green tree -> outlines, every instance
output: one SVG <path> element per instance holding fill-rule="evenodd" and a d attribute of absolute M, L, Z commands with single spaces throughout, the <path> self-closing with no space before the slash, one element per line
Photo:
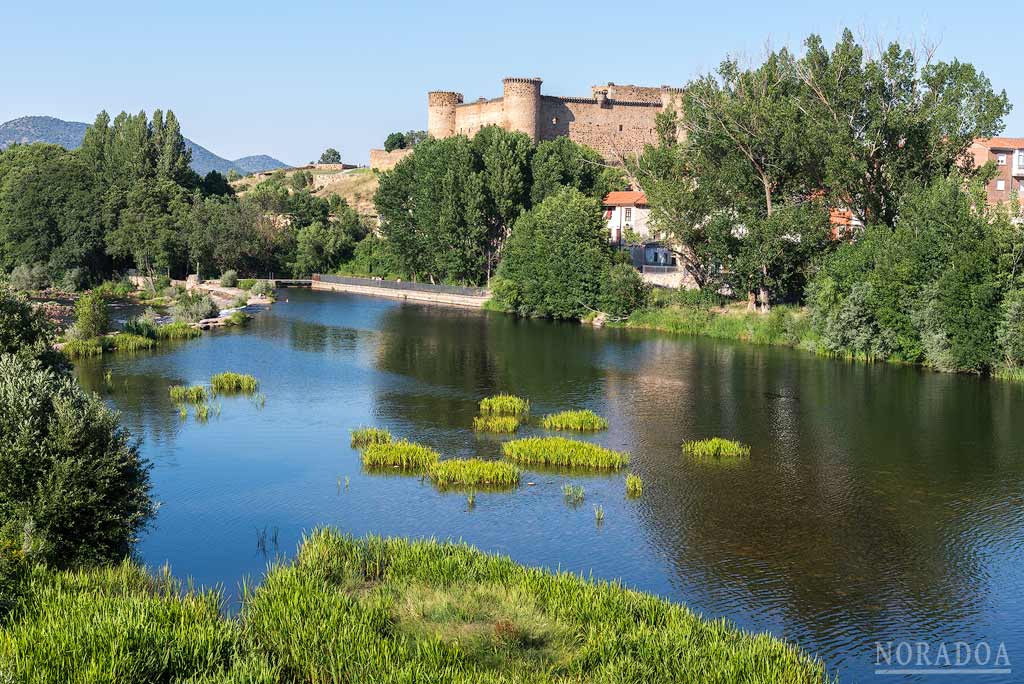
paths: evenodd
<path fill-rule="evenodd" d="M 397 149 L 404 149 L 407 145 L 406 139 L 404 134 L 400 132 L 393 132 L 386 137 L 384 144 L 384 148 L 386 152 L 391 152 Z"/>
<path fill-rule="evenodd" d="M 557 193 L 564 187 L 573 187 L 584 193 L 600 200 L 607 192 L 609 188 L 600 182 L 605 164 L 600 154 L 563 136 L 556 139 L 539 143 L 532 158 L 531 171 L 532 175 L 531 204 L 536 205 L 549 195 Z"/>
<path fill-rule="evenodd" d="M 616 319 L 623 319 L 627 317 L 634 311 L 644 306 L 648 296 L 648 287 L 644 282 L 639 272 L 630 263 L 619 263 L 610 267 L 606 276 L 603 280 L 603 286 L 600 300 L 601 310 Z"/>
<path fill-rule="evenodd" d="M 334 148 L 328 148 L 321 154 L 318 164 L 342 164 L 342 158 L 340 152 Z"/>
<path fill-rule="evenodd" d="M 474 154 L 477 159 L 485 196 L 483 209 L 486 213 L 488 226 L 486 257 L 488 280 L 500 257 L 502 247 L 516 219 L 528 208 L 530 200 L 530 164 L 533 153 L 533 147 L 529 137 L 522 133 L 506 131 L 498 126 L 486 126 L 477 132 L 472 142 Z"/>
<path fill-rule="evenodd" d="M 75 336 L 81 339 L 95 338 L 105 334 L 109 326 L 109 317 L 107 309 L 107 303 L 102 295 L 96 291 L 91 291 L 79 297 L 75 306 L 76 317 L 74 329 Z"/>
<path fill-rule="evenodd" d="M 203 194 L 209 196 L 213 195 L 220 196 L 230 196 L 234 192 L 227 178 L 216 170 L 212 170 L 202 179 L 201 189 Z"/>
<path fill-rule="evenodd" d="M 34 308 L 25 298 L 14 293 L 0 282 L 0 355 L 15 355 L 24 360 L 39 360 L 45 367 L 59 371 L 64 371 L 68 369 L 67 359 L 53 347 L 56 337 L 54 328 L 40 310 Z"/>
<path fill-rule="evenodd" d="M 107 236 L 108 248 L 113 255 L 131 259 L 139 270 L 149 277 L 160 271 L 167 273 L 185 266 L 185 247 L 184 238 L 190 206 L 190 197 L 182 187 L 168 179 L 139 179 L 126 195 L 125 207 L 120 213 L 116 228 Z"/>

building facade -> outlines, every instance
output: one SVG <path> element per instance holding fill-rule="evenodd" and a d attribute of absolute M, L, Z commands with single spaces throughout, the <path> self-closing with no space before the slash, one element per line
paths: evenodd
<path fill-rule="evenodd" d="M 471 137 L 484 126 L 497 125 L 506 130 L 525 133 L 535 142 L 564 136 L 596 150 L 609 161 L 616 161 L 627 155 L 641 152 L 645 144 L 657 143 L 656 116 L 670 105 L 678 107 L 682 91 L 668 86 L 654 87 L 610 84 L 592 87 L 590 97 L 564 97 L 541 94 L 541 78 L 504 78 L 502 97 L 465 102 L 462 93 L 451 91 L 433 91 L 428 93 L 428 133 L 436 138 L 464 135 Z"/>
<path fill-rule="evenodd" d="M 602 207 L 608 227 L 610 242 L 619 245 L 623 244 L 628 234 L 632 234 L 642 239 L 649 239 L 648 219 L 650 211 L 645 194 L 639 191 L 615 191 L 605 196 L 602 202 Z"/>
<path fill-rule="evenodd" d="M 1024 181 L 1024 138 L 995 137 L 997 138 L 977 138 L 968 149 L 973 156 L 976 167 L 980 167 L 989 162 L 995 165 L 998 174 L 988 183 L 986 188 L 989 205 L 1008 202 L 1015 193 L 1019 198 L 1023 195 L 1022 188 Z"/>

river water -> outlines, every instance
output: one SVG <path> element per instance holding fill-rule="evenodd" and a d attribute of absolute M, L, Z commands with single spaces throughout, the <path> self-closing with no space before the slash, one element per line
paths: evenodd
<path fill-rule="evenodd" d="M 142 561 L 236 595 L 243 577 L 258 580 L 269 559 L 293 553 L 304 532 L 326 524 L 350 533 L 459 539 L 526 564 L 585 573 L 676 600 L 709 617 L 726 617 L 746 629 L 771 632 L 816 653 L 842 681 L 930 681 L 929 677 L 876 676 L 878 642 L 924 641 L 933 649 L 958 642 L 1004 645 L 1013 673 L 970 677 L 969 682 L 1013 681 L 1024 673 L 1024 386 L 883 365 L 848 364 L 792 350 L 557 323 L 343 294 L 285 290 L 279 302 L 241 329 L 214 332 L 155 352 L 109 355 L 77 364 L 79 379 L 118 408 L 151 462 L 159 513 L 138 548 Z M 530 398 L 533 415 L 570 408 L 590 408 L 609 419 L 611 429 L 585 438 L 632 454 L 631 470 L 644 478 L 642 498 L 624 498 L 624 476 L 528 471 L 518 491 L 478 494 L 471 509 L 464 494 L 439 492 L 420 478 L 363 473 L 348 430 L 370 424 L 436 448 L 446 457 L 499 457 L 499 437 L 475 435 L 470 427 L 478 399 L 502 390 Z M 257 375 L 267 401 L 219 397 L 220 412 L 205 423 L 181 419 L 168 397 L 168 385 L 205 382 L 224 369 Z M 719 435 L 752 444 L 750 461 L 733 468 L 693 464 L 679 451 L 683 440 Z M 567 506 L 560 489 L 567 482 L 583 485 L 587 497 L 580 507 Z M 593 505 L 604 507 L 604 523 L 596 524 Z M 531 426 L 518 435 L 543 434 Z"/>

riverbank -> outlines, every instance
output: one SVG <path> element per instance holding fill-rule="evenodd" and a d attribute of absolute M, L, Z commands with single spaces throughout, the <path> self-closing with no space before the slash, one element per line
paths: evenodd
<path fill-rule="evenodd" d="M 346 276 L 315 274 L 312 280 L 312 289 L 392 298 L 412 301 L 470 308 L 484 308 L 491 297 L 490 291 L 484 288 L 457 286 Z"/>
<path fill-rule="evenodd" d="M 129 683 L 157 681 L 378 681 L 487 682 L 626 681 L 667 682 L 693 677 L 703 682 L 829 682 L 822 663 L 797 647 L 772 636 L 742 631 L 724 620 L 708 620 L 679 605 L 611 583 L 587 581 L 570 573 L 555 574 L 518 565 L 506 557 L 489 555 L 465 545 L 371 537 L 357 540 L 332 530 L 320 530 L 304 541 L 293 563 L 272 566 L 259 586 L 247 588 L 238 620 L 222 616 L 223 598 L 217 590 L 187 590 L 167 573 L 154 577 L 135 564 L 75 572 L 32 569 L 21 604 L 0 634 L 0 665 L 16 679 L 31 676 L 44 681 L 79 681 L 85 675 Z"/>

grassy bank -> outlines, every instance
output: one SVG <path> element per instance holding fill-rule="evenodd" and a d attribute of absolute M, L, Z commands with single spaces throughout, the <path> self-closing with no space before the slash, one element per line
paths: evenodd
<path fill-rule="evenodd" d="M 260 586 L 247 588 L 238 618 L 225 618 L 219 610 L 224 600 L 217 592 L 186 591 L 170 577 L 152 578 L 134 564 L 71 574 L 36 569 L 14 617 L 0 630 L 0 669 L 16 681 L 116 681 L 128 684 L 158 681 L 244 682 L 722 682 L 828 682 L 821 664 L 799 649 L 770 636 L 742 632 L 724 620 L 706 621 L 684 607 L 608 583 L 593 583 L 571 574 L 550 574 L 460 545 L 373 538 L 358 540 L 321 530 L 303 544 L 294 563 L 272 567 Z"/>
<path fill-rule="evenodd" d="M 787 306 L 776 306 L 767 314 L 746 311 L 746 304 L 740 303 L 723 307 L 707 308 L 677 304 L 660 307 L 644 308 L 633 313 L 625 322 L 608 324 L 611 326 L 660 331 L 678 334 L 735 340 L 764 345 L 781 345 L 801 348 L 810 351 L 816 351 L 818 346 L 806 309 Z"/>

